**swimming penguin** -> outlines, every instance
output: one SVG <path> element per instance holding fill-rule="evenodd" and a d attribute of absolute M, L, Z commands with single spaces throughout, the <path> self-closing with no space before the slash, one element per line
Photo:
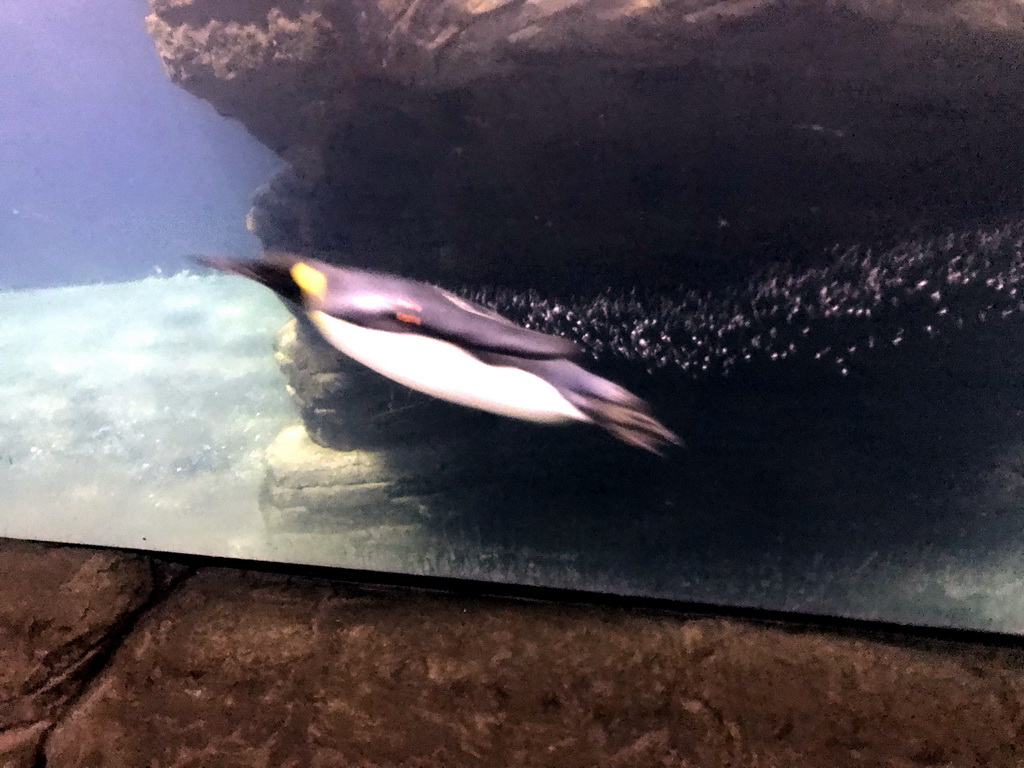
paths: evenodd
<path fill-rule="evenodd" d="M 222 256 L 196 257 L 201 265 L 256 280 L 305 313 L 327 342 L 340 351 L 391 380 L 440 399 L 505 416 L 540 423 L 588 422 L 598 425 L 629 444 L 660 454 L 666 444 L 682 444 L 678 437 L 655 418 L 644 401 L 618 385 L 583 369 L 575 361 L 583 351 L 573 341 L 520 327 L 490 309 L 424 283 L 360 269 L 336 266 L 284 252 L 268 252 L 258 261 Z"/>

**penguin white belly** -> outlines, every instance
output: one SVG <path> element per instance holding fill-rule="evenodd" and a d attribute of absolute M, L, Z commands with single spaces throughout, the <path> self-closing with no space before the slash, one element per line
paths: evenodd
<path fill-rule="evenodd" d="M 309 316 L 325 338 L 338 350 L 379 373 L 410 388 L 444 400 L 509 417 L 544 423 L 591 420 L 563 397 L 557 388 L 539 377 L 514 367 L 488 365 L 454 344 L 414 333 L 399 333 L 368 329 L 336 318 L 319 311 L 311 311 Z"/>

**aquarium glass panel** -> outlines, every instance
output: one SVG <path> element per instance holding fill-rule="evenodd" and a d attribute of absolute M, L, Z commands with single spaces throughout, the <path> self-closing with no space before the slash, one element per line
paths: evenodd
<path fill-rule="evenodd" d="M 412 5 L 403 13 L 376 2 L 0 2 L 0 531 L 0 536 L 522 585 L 930 626 L 1024 633 L 1024 82 L 1024 12 L 1016 1 L 895 6 L 890 3 L 696 3 Z"/>

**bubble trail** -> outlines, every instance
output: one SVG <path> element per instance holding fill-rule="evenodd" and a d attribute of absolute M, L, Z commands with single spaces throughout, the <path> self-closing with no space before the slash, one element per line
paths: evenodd
<path fill-rule="evenodd" d="M 859 245 L 827 251 L 824 265 L 796 272 L 775 265 L 739 285 L 716 291 L 698 291 L 684 287 L 654 295 L 610 289 L 589 297 L 550 298 L 535 291 L 519 292 L 493 288 L 462 291 L 464 296 L 488 305 L 525 326 L 566 336 L 580 342 L 595 359 L 615 359 L 641 365 L 651 372 L 671 368 L 693 377 L 727 377 L 742 367 L 791 360 L 813 360 L 826 363 L 837 373 L 846 376 L 854 359 L 918 338 L 931 339 L 981 323 L 1003 322 L 1024 317 L 1024 225 L 1023 221 L 996 227 L 908 241 L 880 250 Z"/>

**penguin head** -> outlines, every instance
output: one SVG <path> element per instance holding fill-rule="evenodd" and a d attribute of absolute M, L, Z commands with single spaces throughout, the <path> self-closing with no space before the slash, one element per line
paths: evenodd
<path fill-rule="evenodd" d="M 312 260 L 305 260 L 289 255 L 278 259 L 278 263 L 285 269 L 292 285 L 296 286 L 299 292 L 301 305 L 308 311 L 320 311 L 337 317 L 366 319 L 393 316 L 401 320 L 412 316 L 404 314 L 403 309 L 411 304 L 403 297 L 403 292 L 409 288 L 409 282 L 355 269 L 343 268 Z M 417 318 L 405 322 L 419 322 Z M 422 308 L 412 303 L 417 309 Z"/>
<path fill-rule="evenodd" d="M 270 289 L 289 304 L 310 311 L 320 311 L 330 314 L 368 316 L 393 313 L 396 309 L 400 312 L 407 303 L 399 295 L 396 299 L 394 286 L 388 287 L 387 283 L 394 281 L 382 276 L 356 270 L 342 268 L 286 252 L 267 251 L 257 261 L 221 255 L 205 255 L 193 257 L 199 265 L 250 279 Z"/>

